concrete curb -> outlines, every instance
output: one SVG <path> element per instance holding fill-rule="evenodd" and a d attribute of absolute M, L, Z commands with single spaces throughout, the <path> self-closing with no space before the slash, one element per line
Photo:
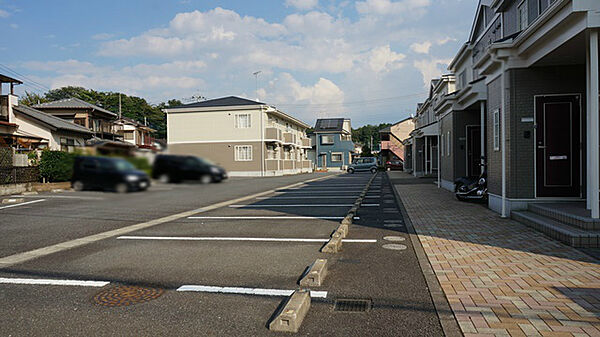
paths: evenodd
<path fill-rule="evenodd" d="M 463 334 L 438 280 L 419 239 L 415 229 L 398 193 L 391 181 L 387 172 L 386 174 L 396 200 L 396 203 L 403 217 L 412 244 L 431 295 L 444 335 L 448 337 L 463 337 Z"/>
<path fill-rule="evenodd" d="M 341 251 L 342 243 L 342 237 L 340 236 L 335 237 L 334 235 L 326 244 L 325 244 L 321 250 L 322 253 L 326 253 L 333 254 L 337 253 Z"/>
<path fill-rule="evenodd" d="M 303 287 L 320 287 L 322 284 L 327 274 L 327 259 L 317 259 L 309 268 L 309 269 L 302 279 L 300 280 L 299 285 Z"/>
<path fill-rule="evenodd" d="M 310 307 L 311 302 L 310 293 L 309 291 L 295 291 L 291 296 L 284 307 L 278 315 L 273 319 L 269 325 L 269 330 L 280 332 L 292 332 L 297 333 Z"/>

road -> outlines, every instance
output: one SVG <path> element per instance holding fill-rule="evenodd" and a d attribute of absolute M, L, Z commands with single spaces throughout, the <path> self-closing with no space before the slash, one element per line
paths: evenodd
<path fill-rule="evenodd" d="M 234 179 L 222 184 L 200 185 L 196 184 L 156 185 L 148 192 L 122 195 L 98 192 L 74 192 L 26 196 L 24 203 L 0 210 L 0 233 L 3 243 L 0 248 L 0 335 L 21 336 L 62 335 L 83 336 L 109 335 L 130 336 L 150 335 L 205 336 L 262 336 L 279 335 L 268 330 L 268 323 L 287 298 L 284 294 L 299 288 L 298 282 L 307 267 L 320 257 L 328 260 L 329 272 L 322 287 L 311 289 L 327 296 L 315 297 L 298 334 L 317 336 L 371 335 L 376 336 L 443 336 L 435 308 L 386 174 L 377 174 L 340 253 L 324 254 L 319 251 L 346 214 L 370 178 L 371 174 L 339 175 L 313 174 L 287 177 Z M 336 302 L 345 299 L 360 300 L 370 304 L 365 312 L 337 311 Z"/>

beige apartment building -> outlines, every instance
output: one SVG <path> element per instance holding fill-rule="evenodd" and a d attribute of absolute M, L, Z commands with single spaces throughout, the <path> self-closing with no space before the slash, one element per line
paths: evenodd
<path fill-rule="evenodd" d="M 171 154 L 192 155 L 208 159 L 225 168 L 231 176 L 273 176 L 311 172 L 313 164 L 307 157 L 307 152 L 311 147 L 311 141 L 306 135 L 307 124 L 267 104 L 242 98 L 231 96 L 164 109 L 167 114 L 167 151 Z"/>

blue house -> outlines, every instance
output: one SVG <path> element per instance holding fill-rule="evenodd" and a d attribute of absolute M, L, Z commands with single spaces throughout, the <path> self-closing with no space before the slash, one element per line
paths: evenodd
<path fill-rule="evenodd" d="M 317 169 L 338 170 L 345 170 L 352 160 L 352 156 L 355 146 L 352 141 L 351 130 L 351 124 L 350 119 L 338 118 L 333 119 L 318 119 L 315 126 L 314 131 L 309 135 L 312 141 L 313 147 L 309 154 L 309 158 L 314 162 Z"/>

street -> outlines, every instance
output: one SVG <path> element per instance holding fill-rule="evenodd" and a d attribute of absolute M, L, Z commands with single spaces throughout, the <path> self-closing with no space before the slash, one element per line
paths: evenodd
<path fill-rule="evenodd" d="M 16 196 L 25 200 L 6 209 L 0 205 L 0 234 L 4 239 L 0 251 L 0 328 L 2 336 L 60 335 L 150 335 L 255 336 L 278 334 L 268 330 L 269 324 L 292 292 L 300 288 L 298 281 L 316 259 L 327 259 L 328 273 L 321 287 L 311 287 L 312 304 L 299 330 L 299 335 L 441 336 L 444 332 L 387 174 L 378 173 L 368 191 L 338 254 L 325 254 L 320 252 L 372 177 L 370 173 L 355 174 L 310 174 L 272 178 L 236 178 L 220 184 L 157 184 L 145 193 L 116 194 L 88 191 Z"/>

